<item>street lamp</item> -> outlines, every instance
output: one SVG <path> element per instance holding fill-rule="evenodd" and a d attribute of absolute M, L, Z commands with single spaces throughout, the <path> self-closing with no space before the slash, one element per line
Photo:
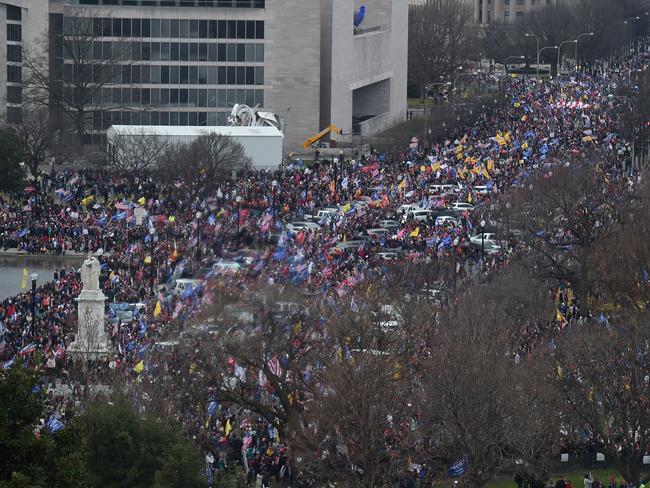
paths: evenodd
<path fill-rule="evenodd" d="M 35 336 L 35 319 L 36 297 L 36 285 L 38 278 L 38 273 L 31 273 L 32 290 L 31 313 L 31 332 L 32 340 Z"/>
<path fill-rule="evenodd" d="M 485 258 L 485 249 L 484 244 L 486 220 L 482 220 L 480 221 L 481 237 L 481 260 L 484 266 Z"/>
<path fill-rule="evenodd" d="M 513 59 L 525 60 L 526 59 L 525 56 L 521 55 L 522 56 L 510 56 L 505 59 L 503 65 L 504 63 L 505 72 L 507 76 L 508 73 L 508 60 Z"/>
<path fill-rule="evenodd" d="M 536 52 L 539 52 L 540 46 L 539 48 L 540 42 L 540 38 L 536 35 L 531 33 L 527 33 L 526 32 L 525 37 L 532 37 L 536 39 Z M 538 62 L 537 69 L 537 76 L 539 76 L 539 64 Z"/>
<path fill-rule="evenodd" d="M 561 56 L 561 49 L 564 44 L 572 43 L 576 43 L 577 46 L 577 39 L 575 40 L 571 40 L 563 41 L 559 44 L 558 49 L 557 57 L 558 57 L 557 61 L 558 77 L 560 76 Z"/>
<path fill-rule="evenodd" d="M 464 76 L 475 76 L 478 74 L 475 72 L 463 72 L 456 76 L 452 84 L 452 89 L 455 90 L 456 84 L 457 81 Z"/>
<path fill-rule="evenodd" d="M 582 33 L 577 36 L 576 40 L 575 51 L 575 56 L 576 70 L 577 72 L 578 64 L 578 47 L 579 41 L 581 37 L 587 37 L 596 35 L 592 32 L 588 32 L 590 33 Z"/>
<path fill-rule="evenodd" d="M 558 48 L 557 44 L 556 46 L 549 46 L 543 47 L 538 51 L 537 56 L 537 72 L 539 76 L 539 70 L 540 56 L 543 51 L 547 49 L 558 49 Z"/>
<path fill-rule="evenodd" d="M 272 232 L 275 232 L 276 226 L 276 191 L 278 184 L 277 180 L 274 179 L 272 182 L 272 220 L 273 228 Z"/>
<path fill-rule="evenodd" d="M 426 141 L 428 133 L 427 125 L 428 127 L 427 107 L 426 102 L 426 98 L 425 101 L 423 108 L 424 114 L 424 135 Z M 427 91 L 437 86 L 450 86 L 453 84 L 452 83 L 448 81 L 446 82 L 439 82 L 433 83 L 428 85 L 427 90 Z M 430 97 L 426 97 L 427 99 Z"/>

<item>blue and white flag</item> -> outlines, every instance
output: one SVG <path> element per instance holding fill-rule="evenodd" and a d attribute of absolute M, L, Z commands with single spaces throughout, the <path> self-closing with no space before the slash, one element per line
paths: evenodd
<path fill-rule="evenodd" d="M 467 472 L 469 468 L 468 461 L 466 457 L 464 457 L 451 465 L 448 469 L 448 477 L 458 477 L 463 476 Z"/>
<path fill-rule="evenodd" d="M 63 429 L 64 428 L 64 424 L 60 421 L 53 417 L 50 417 L 50 418 L 47 422 L 46 426 L 48 431 L 51 433 L 55 433 Z"/>

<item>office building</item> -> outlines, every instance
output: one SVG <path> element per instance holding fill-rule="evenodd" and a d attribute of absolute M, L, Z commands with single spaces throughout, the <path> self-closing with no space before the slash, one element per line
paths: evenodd
<path fill-rule="evenodd" d="M 60 73 L 66 86 L 74 75 L 74 63 L 68 47 L 80 16 L 93 23 L 92 58 L 109 60 L 119 52 L 119 60 L 107 63 L 114 76 L 92 99 L 93 115 L 85 122 L 92 143 L 102 143 L 106 129 L 112 125 L 154 125 L 209 126 L 225 124 L 227 116 L 235 103 L 246 104 L 286 116 L 285 150 L 297 149 L 306 138 L 332 123 L 349 135 L 353 129 L 365 134 L 376 132 L 404 118 L 406 109 L 407 3 L 400 0 L 192 0 L 51 0 L 50 5 L 50 25 L 54 47 L 51 51 L 52 72 Z M 368 12 L 361 26 L 355 30 L 352 20 L 355 12 L 363 2 Z"/>
<path fill-rule="evenodd" d="M 477 24 L 486 25 L 494 22 L 509 23 L 520 21 L 524 19 L 527 14 L 537 8 L 552 5 L 556 5 L 558 0 L 472 0 L 473 14 L 474 22 Z"/>
<path fill-rule="evenodd" d="M 23 50 L 25 46 L 32 46 L 36 49 L 42 49 L 45 41 L 48 29 L 48 0 L 3 0 L 0 4 L 0 38 L 7 41 L 0 44 L 0 80 L 7 82 L 0 85 L 0 119 L 12 123 L 19 123 L 21 118 L 21 109 L 23 98 L 23 80 L 25 75 L 23 63 Z"/>

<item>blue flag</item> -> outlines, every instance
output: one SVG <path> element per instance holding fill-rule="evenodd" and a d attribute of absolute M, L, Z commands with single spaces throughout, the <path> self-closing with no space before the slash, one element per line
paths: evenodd
<path fill-rule="evenodd" d="M 58 420 L 52 417 L 50 417 L 50 418 L 47 422 L 46 426 L 48 431 L 51 433 L 55 433 L 63 429 L 64 428 L 64 424 Z"/>
<path fill-rule="evenodd" d="M 467 472 L 469 467 L 467 457 L 457 461 L 451 465 L 448 469 L 448 477 L 458 477 L 462 476 Z"/>
<path fill-rule="evenodd" d="M 218 405 L 216 401 L 212 400 L 213 401 L 210 401 L 207 407 L 207 412 L 208 416 L 212 416 L 216 413 Z"/>

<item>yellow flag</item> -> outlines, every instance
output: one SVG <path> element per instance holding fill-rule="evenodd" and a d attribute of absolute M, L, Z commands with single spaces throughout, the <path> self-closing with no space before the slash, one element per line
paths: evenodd
<path fill-rule="evenodd" d="M 350 203 L 346 203 L 342 208 L 343 212 L 347 213 L 348 212 L 351 210 L 351 205 Z"/>
<path fill-rule="evenodd" d="M 562 379 L 563 377 L 563 370 L 561 366 L 559 364 L 557 367 L 557 377 L 558 379 Z"/>
<path fill-rule="evenodd" d="M 232 430 L 232 428 L 231 424 L 230 419 L 228 419 L 225 426 L 225 435 L 228 436 Z"/>
<path fill-rule="evenodd" d="M 372 287 L 372 282 L 368 287 L 366 291 L 365 296 L 367 298 L 369 297 Z"/>
<path fill-rule="evenodd" d="M 421 165 L 420 168 L 420 172 L 422 172 L 422 173 L 426 171 L 426 167 L 423 165 Z"/>
<path fill-rule="evenodd" d="M 85 206 L 94 201 L 94 197 L 95 196 L 91 195 L 89 197 L 83 198 L 81 202 L 83 206 Z"/>
<path fill-rule="evenodd" d="M 556 315 L 556 320 L 561 323 L 567 322 L 566 321 L 566 320 L 562 314 L 559 310 L 557 310 Z"/>
<path fill-rule="evenodd" d="M 152 259 L 150 255 L 146 255 L 148 256 L 145 256 L 144 260 L 144 264 L 151 264 L 152 260 Z"/>
<path fill-rule="evenodd" d="M 404 190 L 406 188 L 407 184 L 407 183 L 406 179 L 403 179 L 398 186 L 399 191 L 400 190 Z"/>
<path fill-rule="evenodd" d="M 483 176 L 487 179 L 491 179 L 491 177 L 487 169 L 485 168 L 483 168 Z"/>
<path fill-rule="evenodd" d="M 170 216 L 168 219 L 169 223 L 171 223 L 175 222 L 176 218 L 175 216 Z"/>
<path fill-rule="evenodd" d="M 27 268 L 23 268 L 22 272 L 22 276 L 21 289 L 26 289 L 27 285 L 28 276 L 28 272 Z"/>
<path fill-rule="evenodd" d="M 472 203 L 473 201 L 473 196 L 471 190 L 469 193 L 468 191 L 467 201 L 468 203 Z"/>
<path fill-rule="evenodd" d="M 488 159 L 487 164 L 487 169 L 488 171 L 492 171 L 494 168 L 494 161 L 492 159 Z"/>
<path fill-rule="evenodd" d="M 145 201 L 145 197 L 140 197 L 142 198 L 139 198 L 137 202 L 138 202 L 139 205 L 144 205 L 146 200 Z"/>
<path fill-rule="evenodd" d="M 514 105 L 515 108 L 519 108 L 521 105 L 521 103 L 519 102 L 515 102 Z"/>
<path fill-rule="evenodd" d="M 301 329 L 302 324 L 300 320 L 295 324 L 294 324 L 292 328 L 292 332 L 294 335 L 298 333 Z"/>
<path fill-rule="evenodd" d="M 431 168 L 432 172 L 436 172 L 441 166 L 442 165 L 438 162 L 434 163 Z"/>
<path fill-rule="evenodd" d="M 420 230 L 419 226 L 409 234 L 411 238 L 412 237 L 417 238 L 419 236 Z"/>
<path fill-rule="evenodd" d="M 134 372 L 139 373 L 143 371 L 144 369 L 144 364 L 142 360 L 141 361 L 137 363 L 133 369 Z"/>
<path fill-rule="evenodd" d="M 153 314 L 155 318 L 161 314 L 161 305 L 160 300 L 158 300 L 155 306 Z"/>
<path fill-rule="evenodd" d="M 528 149 L 529 146 L 527 141 L 525 142 L 521 145 L 521 148 L 524 150 Z"/>

